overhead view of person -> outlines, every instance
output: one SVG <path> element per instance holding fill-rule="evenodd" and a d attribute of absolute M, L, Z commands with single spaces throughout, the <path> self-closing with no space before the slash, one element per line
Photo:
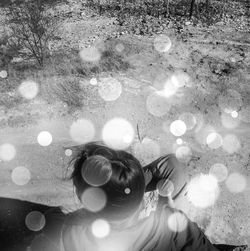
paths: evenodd
<path fill-rule="evenodd" d="M 145 191 L 150 191 L 156 188 L 157 182 L 165 178 L 175 183 L 175 189 L 172 193 L 173 202 L 179 196 L 185 187 L 185 176 L 179 174 L 182 173 L 178 166 L 174 156 L 170 155 L 161 158 L 147 166 L 143 169 L 139 161 L 132 155 L 124 151 L 117 151 L 95 143 L 91 143 L 84 146 L 79 146 L 79 150 L 72 161 L 74 168 L 72 175 L 71 175 L 77 196 L 85 207 L 69 214 L 65 219 L 61 228 L 61 232 L 56 245 L 49 246 L 54 250 L 68 251 L 75 250 L 111 250 L 181 250 L 185 251 L 192 250 L 219 250 L 213 246 L 204 234 L 195 223 L 191 222 L 183 212 L 168 205 L 163 203 L 153 212 L 147 217 L 139 220 L 139 214 L 143 204 L 143 198 Z M 39 250 L 44 241 L 38 239 L 31 246 L 31 250 Z M 152 172 L 152 177 L 146 186 L 145 172 L 143 170 Z M 180 175 L 181 180 L 176 180 L 178 175 Z"/>
<path fill-rule="evenodd" d="M 22 246 L 18 245 L 13 250 L 42 251 L 58 251 L 107 250 L 111 251 L 116 250 L 178 250 L 182 251 L 201 250 L 233 250 L 235 246 L 213 245 L 204 234 L 197 224 L 190 221 L 186 215 L 179 209 L 185 206 L 187 178 L 185 171 L 185 165 L 179 162 L 173 154 L 167 154 L 147 165 L 142 167 L 139 161 L 131 154 L 125 151 L 112 149 L 99 142 L 91 142 L 85 145 L 76 146 L 74 155 L 70 163 L 74 167 L 71 177 L 76 195 L 83 207 L 65 215 L 59 207 L 41 207 L 41 205 L 30 205 L 25 207 L 43 211 L 46 218 L 46 226 L 35 236 L 31 235 Z M 156 210 L 151 212 L 149 216 L 141 218 L 140 213 L 143 208 L 143 199 L 145 192 L 157 190 L 160 185 L 160 189 L 166 189 L 164 194 L 160 193 L 158 204 Z M 26 245 L 26 249 L 22 248 Z"/>

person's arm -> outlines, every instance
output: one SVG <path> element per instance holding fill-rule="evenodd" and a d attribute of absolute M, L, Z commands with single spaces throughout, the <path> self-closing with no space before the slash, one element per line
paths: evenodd
<path fill-rule="evenodd" d="M 186 251 L 218 251 L 218 250 L 208 239 L 202 231 L 202 230 L 198 228 L 197 224 L 188 220 L 187 229 L 181 232 L 180 232 L 176 235 L 176 239 L 177 247 L 181 249 L 177 249 L 179 250 Z"/>
<path fill-rule="evenodd" d="M 219 251 L 209 240 L 198 226 L 197 224 L 189 220 L 188 218 L 182 211 L 169 208 L 165 206 L 162 213 L 166 216 L 161 215 L 165 218 L 165 225 L 168 233 L 171 232 L 172 234 L 172 239 L 175 246 L 176 250 L 187 251 Z"/>
<path fill-rule="evenodd" d="M 146 187 L 146 192 L 156 190 L 157 186 L 157 184 L 160 180 L 164 179 L 166 183 L 170 181 L 171 181 L 174 186 L 174 190 L 172 194 L 172 198 L 175 200 L 184 189 L 186 186 L 188 178 L 187 179 L 186 169 L 186 165 L 178 160 L 175 156 L 174 154 L 166 154 L 149 164 L 144 167 L 143 168 L 144 171 L 146 176 L 151 177 Z"/>

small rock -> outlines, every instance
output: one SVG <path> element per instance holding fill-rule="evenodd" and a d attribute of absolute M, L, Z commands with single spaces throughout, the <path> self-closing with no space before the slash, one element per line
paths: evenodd
<path fill-rule="evenodd" d="M 190 21 L 186 21 L 185 24 L 186 26 L 191 25 L 191 22 Z"/>

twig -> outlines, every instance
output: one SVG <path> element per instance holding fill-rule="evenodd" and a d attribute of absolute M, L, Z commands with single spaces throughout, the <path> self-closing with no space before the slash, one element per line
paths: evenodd
<path fill-rule="evenodd" d="M 139 129 L 139 125 L 137 123 L 137 133 L 139 141 L 141 142 L 141 138 Z"/>

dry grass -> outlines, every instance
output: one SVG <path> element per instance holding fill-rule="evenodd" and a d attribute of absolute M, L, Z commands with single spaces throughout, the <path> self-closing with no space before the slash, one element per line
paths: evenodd
<path fill-rule="evenodd" d="M 112 46 L 106 45 L 105 46 L 102 51 L 102 55 L 99 61 L 95 62 L 86 62 L 81 59 L 77 51 L 66 53 L 59 52 L 55 53 L 48 59 L 43 68 L 38 68 L 33 62 L 23 62 L 9 65 L 8 74 L 9 74 L 8 79 L 0 79 L 0 104 L 6 108 L 9 108 L 17 106 L 21 103 L 28 102 L 20 97 L 17 90 L 22 81 L 27 80 L 32 80 L 38 83 L 40 87 L 39 97 L 51 104 L 60 101 L 67 104 L 70 108 L 82 106 L 84 98 L 88 95 L 84 89 L 80 85 L 80 80 L 105 72 L 116 72 L 125 71 L 130 67 L 129 63 L 124 60 L 123 56 L 115 51 Z M 5 97 L 11 92 L 15 94 L 11 97 Z"/>

